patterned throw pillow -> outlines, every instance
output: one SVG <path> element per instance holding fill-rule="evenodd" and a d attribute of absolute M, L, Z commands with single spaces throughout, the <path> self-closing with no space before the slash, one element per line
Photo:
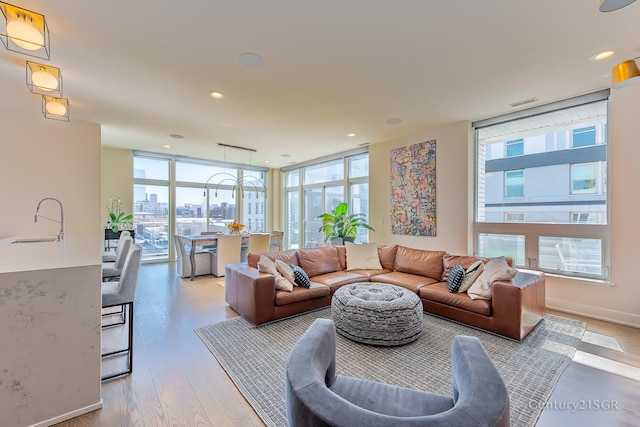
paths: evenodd
<path fill-rule="evenodd" d="M 460 264 L 456 264 L 451 270 L 448 277 L 447 281 L 448 287 L 449 292 L 457 292 L 461 285 L 465 274 L 465 270 Z"/>
<path fill-rule="evenodd" d="M 299 266 L 295 265 L 291 265 L 292 271 L 293 269 L 294 280 L 295 284 L 301 287 L 310 287 L 310 280 L 308 276 L 304 270 Z"/>

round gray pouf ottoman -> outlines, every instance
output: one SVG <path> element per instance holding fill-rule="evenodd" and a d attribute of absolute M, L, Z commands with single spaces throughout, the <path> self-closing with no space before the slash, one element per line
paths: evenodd
<path fill-rule="evenodd" d="M 414 341 L 422 334 L 423 318 L 423 307 L 418 295 L 404 288 L 389 284 L 365 282 L 346 285 L 338 289 L 332 297 L 331 310 L 332 318 L 338 333 L 354 341 L 367 344 L 382 346 L 394 346 L 406 344 Z"/>

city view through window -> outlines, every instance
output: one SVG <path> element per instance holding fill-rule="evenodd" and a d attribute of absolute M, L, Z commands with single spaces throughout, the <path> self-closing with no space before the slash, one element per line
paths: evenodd
<path fill-rule="evenodd" d="M 488 257 L 506 255 L 514 258 L 517 265 L 567 275 L 598 278 L 606 278 L 607 274 L 607 142 L 607 100 L 601 100 L 476 129 L 477 155 L 475 246 L 479 255 Z"/>
<path fill-rule="evenodd" d="M 172 224 L 175 233 L 182 235 L 197 235 L 204 231 L 228 231 L 227 224 L 236 221 L 244 224 L 247 231 L 263 231 L 265 226 L 264 216 L 265 208 L 265 171 L 249 171 L 234 167 L 225 167 L 167 159 L 136 156 L 134 160 L 134 204 L 133 208 L 136 242 L 142 245 L 144 259 L 158 259 L 168 257 Z M 169 180 L 171 167 L 175 167 L 174 180 Z M 175 194 L 173 201 L 170 196 L 173 187 Z"/>

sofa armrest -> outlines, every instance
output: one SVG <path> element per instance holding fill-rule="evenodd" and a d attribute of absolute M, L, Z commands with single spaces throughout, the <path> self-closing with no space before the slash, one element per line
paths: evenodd
<path fill-rule="evenodd" d="M 545 277 L 543 273 L 539 272 L 519 270 L 516 276 L 510 281 L 497 281 L 493 284 L 492 307 L 492 313 L 496 322 L 495 327 L 498 333 L 518 339 L 522 339 L 541 319 L 545 312 Z"/>
<path fill-rule="evenodd" d="M 272 275 L 259 272 L 256 268 L 250 267 L 245 263 L 238 264 L 228 264 L 225 268 L 225 301 L 234 309 L 248 320 L 257 325 L 272 320 L 275 312 L 275 279 Z"/>

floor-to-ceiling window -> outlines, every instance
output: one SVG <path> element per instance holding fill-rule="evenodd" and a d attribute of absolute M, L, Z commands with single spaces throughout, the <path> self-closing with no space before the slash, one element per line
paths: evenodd
<path fill-rule="evenodd" d="M 283 169 L 284 174 L 285 224 L 285 248 L 317 247 L 326 244 L 323 234 L 319 231 L 321 224 L 318 216 L 323 213 L 332 211 L 340 202 L 348 202 L 350 213 L 357 213 L 368 214 L 368 176 L 369 172 L 368 151 L 360 150 L 356 152 L 346 153 L 332 158 Z M 368 238 L 368 230 L 359 230 L 355 242 L 366 242 Z"/>
<path fill-rule="evenodd" d="M 608 276 L 609 242 L 607 184 L 607 112 L 608 90 L 496 118 L 474 123 L 477 147 L 476 212 L 474 227 L 476 253 L 481 256 L 509 255 L 516 260 L 517 265 L 563 275 L 606 280 Z"/>
<path fill-rule="evenodd" d="M 173 242 L 169 237 L 174 234 L 187 235 L 197 235 L 204 231 L 227 231 L 227 224 L 235 221 L 243 223 L 248 231 L 265 231 L 265 209 L 266 169 L 254 167 L 248 168 L 237 165 L 195 159 L 168 157 L 153 154 L 134 152 L 134 226 L 136 230 L 136 241 L 143 246 L 143 260 L 167 259 L 173 248 Z"/>

